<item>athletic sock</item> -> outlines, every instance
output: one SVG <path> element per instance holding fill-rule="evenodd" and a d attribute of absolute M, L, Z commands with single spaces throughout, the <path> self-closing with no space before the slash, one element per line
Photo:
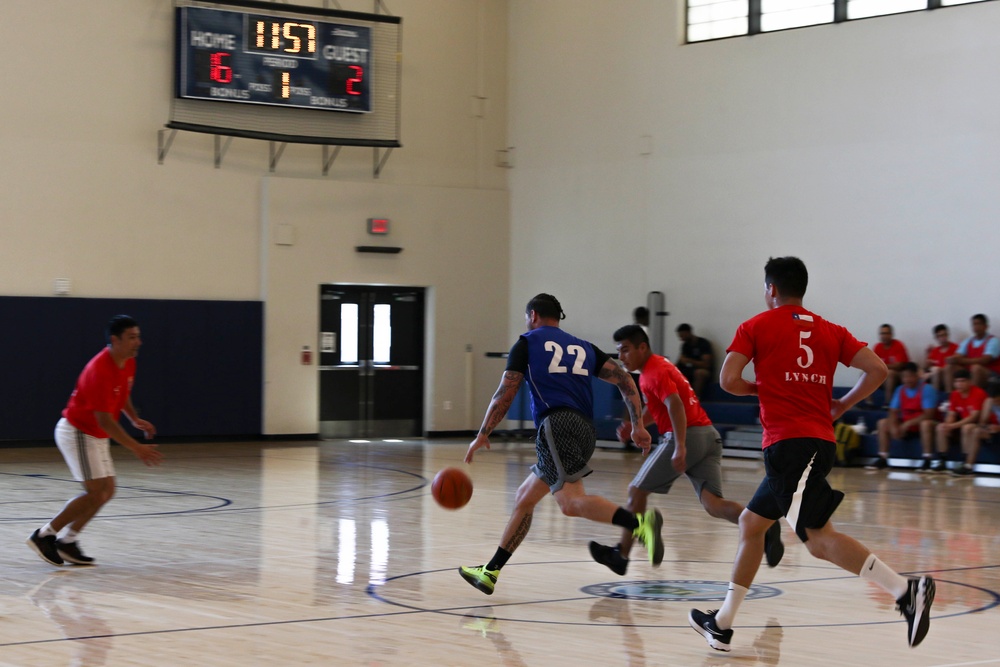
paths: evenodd
<path fill-rule="evenodd" d="M 512 553 L 507 551 L 501 547 L 499 547 L 493 557 L 485 567 L 488 570 L 500 570 L 508 561 L 511 557 Z"/>
<path fill-rule="evenodd" d="M 72 543 L 77 541 L 78 537 L 78 532 L 67 526 L 60 533 L 58 538 L 60 542 L 67 543 Z"/>
<path fill-rule="evenodd" d="M 632 513 L 621 507 L 618 507 L 613 516 L 611 523 L 631 531 L 635 531 L 639 526 L 639 520 L 638 515 Z"/>
<path fill-rule="evenodd" d="M 58 534 L 52 527 L 50 523 L 46 523 L 43 527 L 39 529 L 39 537 L 43 537 L 54 536 Z"/>
<path fill-rule="evenodd" d="M 736 614 L 739 608 L 749 591 L 749 589 L 730 582 L 726 597 L 724 602 L 715 616 L 715 621 L 718 627 L 722 630 L 730 629 Z"/>
<path fill-rule="evenodd" d="M 908 591 L 909 585 L 907 579 L 890 568 L 879 559 L 874 553 L 868 555 L 859 575 L 862 579 L 875 583 L 892 595 L 894 599 L 899 599 Z"/>

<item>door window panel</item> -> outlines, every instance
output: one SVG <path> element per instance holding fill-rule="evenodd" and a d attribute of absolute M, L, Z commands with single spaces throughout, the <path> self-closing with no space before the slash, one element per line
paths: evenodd
<path fill-rule="evenodd" d="M 389 364 L 391 355 L 391 308 L 390 304 L 374 304 L 373 329 L 373 355 L 372 362 L 379 364 Z"/>
<path fill-rule="evenodd" d="M 346 364 L 357 364 L 359 359 L 358 340 L 358 304 L 344 303 L 341 307 L 341 363 Z"/>

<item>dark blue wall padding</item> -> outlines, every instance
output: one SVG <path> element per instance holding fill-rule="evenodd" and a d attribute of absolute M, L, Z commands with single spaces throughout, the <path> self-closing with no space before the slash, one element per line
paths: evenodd
<path fill-rule="evenodd" d="M 0 366 L 3 370 L 0 394 L 4 417 L 0 422 L 0 440 L 48 440 L 84 365 L 106 344 L 105 328 L 112 315 L 127 313 L 139 322 L 143 343 L 137 362 L 137 373 L 132 399 L 142 416 L 156 425 L 160 436 L 244 436 L 261 434 L 262 400 L 263 303 L 258 301 L 214 301 L 0 296 L 0 319 L 3 323 L 3 338 L 0 347 Z"/>

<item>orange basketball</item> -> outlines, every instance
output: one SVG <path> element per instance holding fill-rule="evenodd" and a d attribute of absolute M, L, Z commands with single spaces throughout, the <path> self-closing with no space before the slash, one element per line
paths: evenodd
<path fill-rule="evenodd" d="M 473 486 L 470 477 L 463 471 L 457 468 L 451 467 L 444 469 L 437 473 L 432 482 L 431 489 L 433 497 L 441 507 L 451 510 L 456 510 L 466 505 L 472 496 Z"/>

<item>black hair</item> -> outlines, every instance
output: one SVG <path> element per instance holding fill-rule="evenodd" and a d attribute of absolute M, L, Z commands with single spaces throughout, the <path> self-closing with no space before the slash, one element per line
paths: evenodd
<path fill-rule="evenodd" d="M 883 323 L 879 328 L 880 330 L 885 328 L 889 329 L 890 334 L 894 333 L 893 332 L 893 326 L 887 323 Z"/>
<path fill-rule="evenodd" d="M 541 293 L 532 298 L 528 303 L 526 307 L 526 314 L 530 314 L 531 311 L 535 311 L 541 318 L 561 320 L 565 319 L 565 315 L 558 300 L 553 296 L 549 294 Z"/>
<path fill-rule="evenodd" d="M 676 329 L 676 333 L 684 332 L 688 332 L 692 331 L 692 326 L 687 323 L 681 323 Z"/>
<path fill-rule="evenodd" d="M 107 326 L 106 332 L 109 339 L 113 336 L 120 338 L 125 331 L 131 328 L 139 326 L 137 321 L 128 315 L 120 314 L 111 318 Z"/>
<path fill-rule="evenodd" d="M 617 343 L 627 341 L 638 347 L 639 344 L 644 343 L 649 347 L 649 340 L 645 331 L 639 325 L 633 324 L 624 326 L 616 330 L 613 335 L 613 340 Z"/>
<path fill-rule="evenodd" d="M 953 379 L 971 379 L 971 374 L 969 370 L 962 368 L 955 371 L 953 375 Z"/>
<path fill-rule="evenodd" d="M 808 273 L 804 262 L 796 257 L 788 257 L 770 258 L 765 266 L 765 284 L 775 286 L 779 295 L 788 298 L 800 299 L 804 297 L 808 282 Z"/>
<path fill-rule="evenodd" d="M 642 324 L 649 325 L 649 309 L 643 306 L 638 306 L 633 311 L 633 319 L 636 324 Z"/>
<path fill-rule="evenodd" d="M 906 362 L 902 364 L 900 368 L 900 372 L 905 372 L 907 371 L 915 373 L 919 373 L 919 368 L 917 364 L 911 361 L 912 362 Z"/>
<path fill-rule="evenodd" d="M 983 324 L 989 324 L 988 319 L 986 315 L 981 313 L 979 313 L 972 316 L 971 320 L 979 320 L 983 322 Z"/>
<path fill-rule="evenodd" d="M 942 323 L 935 326 L 932 333 L 936 334 L 942 331 L 948 332 L 948 326 Z"/>

